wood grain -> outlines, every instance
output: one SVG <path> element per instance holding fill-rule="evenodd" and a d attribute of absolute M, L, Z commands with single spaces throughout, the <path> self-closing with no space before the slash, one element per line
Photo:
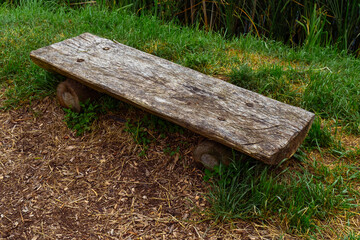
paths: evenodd
<path fill-rule="evenodd" d="M 89 33 L 85 33 L 78 36 L 31 52 L 30 57 L 38 66 L 74 79 L 92 88 L 127 102 L 205 136 L 269 164 L 277 164 L 285 158 L 291 157 L 304 139 L 314 118 L 314 114 L 297 107 L 285 104 L 196 71 L 116 42 L 93 35 Z"/>

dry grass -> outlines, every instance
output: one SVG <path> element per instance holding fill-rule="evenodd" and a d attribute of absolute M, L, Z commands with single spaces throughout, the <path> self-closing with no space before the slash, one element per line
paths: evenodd
<path fill-rule="evenodd" d="M 295 61 L 290 61 L 281 59 L 277 57 L 267 55 L 258 53 L 256 52 L 245 52 L 241 50 L 234 49 L 230 49 L 228 50 L 227 51 L 227 57 L 230 59 L 234 57 L 235 57 L 242 63 L 244 63 L 248 64 L 253 70 L 255 70 L 265 66 L 263 65 L 274 65 L 279 66 L 284 70 L 288 70 L 289 68 L 296 69 L 301 69 L 303 70 L 301 66 L 302 65 Z M 235 63 L 233 67 L 237 67 L 237 63 L 236 65 Z M 308 66 L 305 67 L 308 68 Z M 231 68 L 228 69 L 231 70 Z"/>

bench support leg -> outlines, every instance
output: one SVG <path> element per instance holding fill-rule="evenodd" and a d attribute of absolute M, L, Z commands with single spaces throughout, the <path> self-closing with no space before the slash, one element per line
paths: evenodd
<path fill-rule="evenodd" d="M 61 106 L 65 108 L 69 108 L 76 112 L 80 112 L 81 110 L 80 102 L 84 102 L 89 99 L 92 100 L 98 97 L 99 93 L 83 85 L 76 81 L 69 78 L 68 77 L 65 81 L 60 83 L 57 87 L 57 97 Z"/>
<path fill-rule="evenodd" d="M 201 163 L 204 167 L 208 169 L 213 170 L 215 166 L 219 165 L 221 161 L 221 163 L 227 165 L 231 162 L 232 158 L 232 151 L 230 148 L 226 147 L 225 146 L 214 141 L 208 140 L 206 140 L 197 145 L 193 153 L 193 158 L 194 156 L 195 161 Z"/>

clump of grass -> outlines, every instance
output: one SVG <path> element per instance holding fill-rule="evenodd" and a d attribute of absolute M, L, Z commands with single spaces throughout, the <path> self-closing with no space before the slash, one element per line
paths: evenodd
<path fill-rule="evenodd" d="M 320 117 L 316 117 L 313 122 L 312 126 L 307 135 L 303 145 L 307 148 L 312 149 L 321 147 L 325 147 L 326 148 L 331 146 L 334 142 L 334 140 L 330 129 L 326 126 L 322 126 L 322 123 Z"/>
<path fill-rule="evenodd" d="M 311 10 L 310 8 L 310 10 L 308 16 L 302 16 L 302 21 L 297 21 L 297 23 L 301 25 L 303 28 L 306 34 L 306 36 L 303 44 L 304 48 L 309 50 L 313 48 L 318 47 L 322 44 L 325 45 L 328 43 L 328 34 L 324 29 L 326 22 L 327 24 L 326 17 L 326 11 L 320 8 L 318 10 L 316 2 Z"/>
<path fill-rule="evenodd" d="M 212 181 L 212 188 L 207 199 L 211 202 L 211 212 L 216 219 L 225 220 L 229 220 L 233 218 L 266 220 L 279 218 L 282 226 L 289 232 L 296 233 L 304 233 L 310 231 L 315 231 L 317 227 L 317 222 L 325 219 L 338 211 L 346 210 L 355 207 L 351 193 L 352 191 L 350 187 L 341 176 L 336 176 L 332 181 L 326 182 L 318 181 L 315 176 L 305 170 L 301 172 L 288 173 L 286 170 L 275 176 L 269 168 L 259 164 L 255 164 L 248 161 L 235 161 L 228 166 L 220 165 L 215 174 L 208 176 Z"/>
<path fill-rule="evenodd" d="M 318 116 L 329 119 L 339 119 L 342 125 L 350 132 L 356 134 L 360 134 L 360 86 L 358 82 L 357 77 L 352 74 L 334 73 L 328 68 L 310 69 L 305 72 L 292 69 L 284 70 L 278 66 L 264 66 L 254 70 L 248 64 L 243 64 L 231 71 L 230 75 L 230 82 L 238 86 L 251 90 L 280 101 L 304 108 L 310 111 L 315 112 Z M 292 87 L 294 83 L 303 85 L 303 90 L 299 91 Z M 306 76 L 305 79 L 299 79 Z"/>

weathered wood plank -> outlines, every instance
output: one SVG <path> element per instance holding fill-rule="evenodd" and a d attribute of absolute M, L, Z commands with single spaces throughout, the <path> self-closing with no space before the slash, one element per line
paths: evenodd
<path fill-rule="evenodd" d="M 30 57 L 38 65 L 48 70 L 56 72 L 76 80 L 90 87 L 130 103 L 209 138 L 240 151 L 266 163 L 275 164 L 286 158 L 291 157 L 305 137 L 311 125 L 314 114 L 297 107 L 291 106 L 266 97 L 166 60 L 143 52 L 111 40 L 106 39 L 87 33 L 81 35 L 31 52 Z"/>

